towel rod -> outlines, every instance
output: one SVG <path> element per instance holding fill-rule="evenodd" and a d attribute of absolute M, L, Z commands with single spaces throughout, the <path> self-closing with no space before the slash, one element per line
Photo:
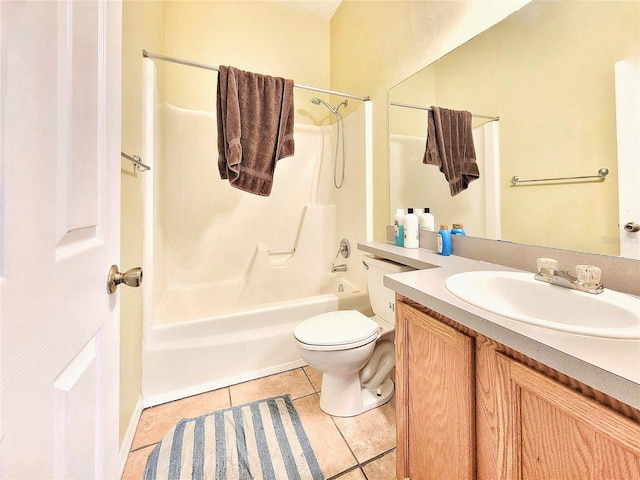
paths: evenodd
<path fill-rule="evenodd" d="M 597 175 L 584 176 L 562 177 L 551 178 L 537 179 L 521 179 L 516 175 L 513 176 L 511 180 L 511 184 L 514 185 L 527 182 L 535 182 L 558 181 L 569 180 L 592 179 L 598 179 L 604 181 L 609 172 L 608 168 L 603 168 L 599 169 L 599 170 Z"/>
<path fill-rule="evenodd" d="M 151 167 L 141 162 L 141 157 L 137 155 L 132 155 L 134 156 L 129 155 L 124 152 L 121 152 L 121 156 L 129 160 L 134 163 L 134 168 L 142 172 L 142 171 L 146 171 L 150 170 Z"/>
<path fill-rule="evenodd" d="M 432 111 L 431 107 L 428 107 L 410 104 L 397 102 L 390 102 L 389 105 L 392 106 L 396 106 L 408 108 L 419 109 L 419 110 Z M 472 114 L 472 117 L 477 118 L 488 119 L 494 121 L 499 121 L 499 116 L 491 116 L 475 114 Z"/>
<path fill-rule="evenodd" d="M 143 57 L 165 61 L 183 65 L 195 67 L 219 72 L 219 67 L 208 65 L 200 63 L 152 53 L 144 50 L 142 52 Z M 369 101 L 371 97 L 367 96 L 365 97 L 341 92 L 324 89 L 317 87 L 295 83 L 294 82 L 294 87 L 305 89 L 322 93 L 350 98 L 362 101 Z"/>

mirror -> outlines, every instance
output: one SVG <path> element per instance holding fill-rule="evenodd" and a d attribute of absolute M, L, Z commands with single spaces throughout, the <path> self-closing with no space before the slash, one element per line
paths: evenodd
<path fill-rule="evenodd" d="M 640 62 L 640 2 L 574 1 L 552 2 L 536 0 L 389 90 L 390 210 L 392 217 L 398 208 L 429 207 L 438 224 L 463 223 L 468 235 L 610 255 L 620 255 L 618 183 L 618 147 L 621 123 L 616 111 L 616 102 L 624 102 L 629 89 L 616 88 L 616 63 L 623 61 L 636 65 Z M 451 197 L 444 176 L 436 166 L 422 164 L 426 139 L 427 110 L 419 108 L 431 105 L 472 112 L 474 119 L 474 141 L 481 177 L 460 194 Z M 513 175 L 525 180 L 597 175 L 601 167 L 609 170 L 607 177 L 572 180 L 511 183 Z M 621 178 L 621 182 L 629 181 L 637 191 L 640 178 Z M 499 117 L 499 121 L 492 121 L 482 116 Z"/>

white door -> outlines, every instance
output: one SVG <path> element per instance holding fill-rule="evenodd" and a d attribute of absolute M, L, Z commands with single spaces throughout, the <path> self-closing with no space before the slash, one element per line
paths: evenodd
<path fill-rule="evenodd" d="M 107 295 L 106 277 L 109 267 L 119 259 L 121 4 L 106 0 L 72 1 L 0 1 L 0 9 L 0 326 L 1 408 L 0 425 L 0 478 L 115 478 L 118 474 L 118 404 L 119 312 L 118 295 Z"/>
<path fill-rule="evenodd" d="M 640 66 L 637 60 L 627 60 L 615 63 L 616 99 L 616 120 L 618 155 L 618 183 L 619 205 L 620 255 L 627 258 L 640 259 L 640 193 L 638 186 L 640 179 Z"/>

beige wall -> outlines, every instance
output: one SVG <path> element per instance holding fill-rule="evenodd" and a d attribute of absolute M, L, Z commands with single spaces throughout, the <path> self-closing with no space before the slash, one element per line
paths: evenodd
<path fill-rule="evenodd" d="M 165 36 L 165 55 L 186 59 L 210 65 L 229 65 L 245 70 L 292 79 L 297 83 L 329 88 L 330 23 L 327 19 L 269 2 L 257 1 L 167 1 L 166 5 Z M 165 100 L 173 105 L 185 108 L 215 112 L 215 100 L 217 76 L 215 72 L 171 64 L 165 64 Z M 295 122 L 314 123 L 326 117 L 326 113 L 309 102 L 318 93 L 294 88 Z"/>
<path fill-rule="evenodd" d="M 389 222 L 388 118 L 387 105 L 387 92 L 392 87 L 446 53 L 507 16 L 527 2 L 520 0 L 506 1 L 366 1 L 344 0 L 331 20 L 331 89 L 370 96 L 374 103 L 373 113 L 374 203 L 374 235 L 376 240 L 385 240 L 385 227 Z"/>

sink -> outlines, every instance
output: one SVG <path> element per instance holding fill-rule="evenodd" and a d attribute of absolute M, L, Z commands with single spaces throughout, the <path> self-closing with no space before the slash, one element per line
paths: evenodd
<path fill-rule="evenodd" d="M 607 289 L 601 294 L 595 295 L 534 280 L 534 273 L 497 271 L 471 271 L 450 276 L 446 281 L 446 287 L 451 293 L 464 301 L 489 312 L 523 323 L 554 330 L 595 337 L 621 339 L 640 339 L 640 298 Z"/>

